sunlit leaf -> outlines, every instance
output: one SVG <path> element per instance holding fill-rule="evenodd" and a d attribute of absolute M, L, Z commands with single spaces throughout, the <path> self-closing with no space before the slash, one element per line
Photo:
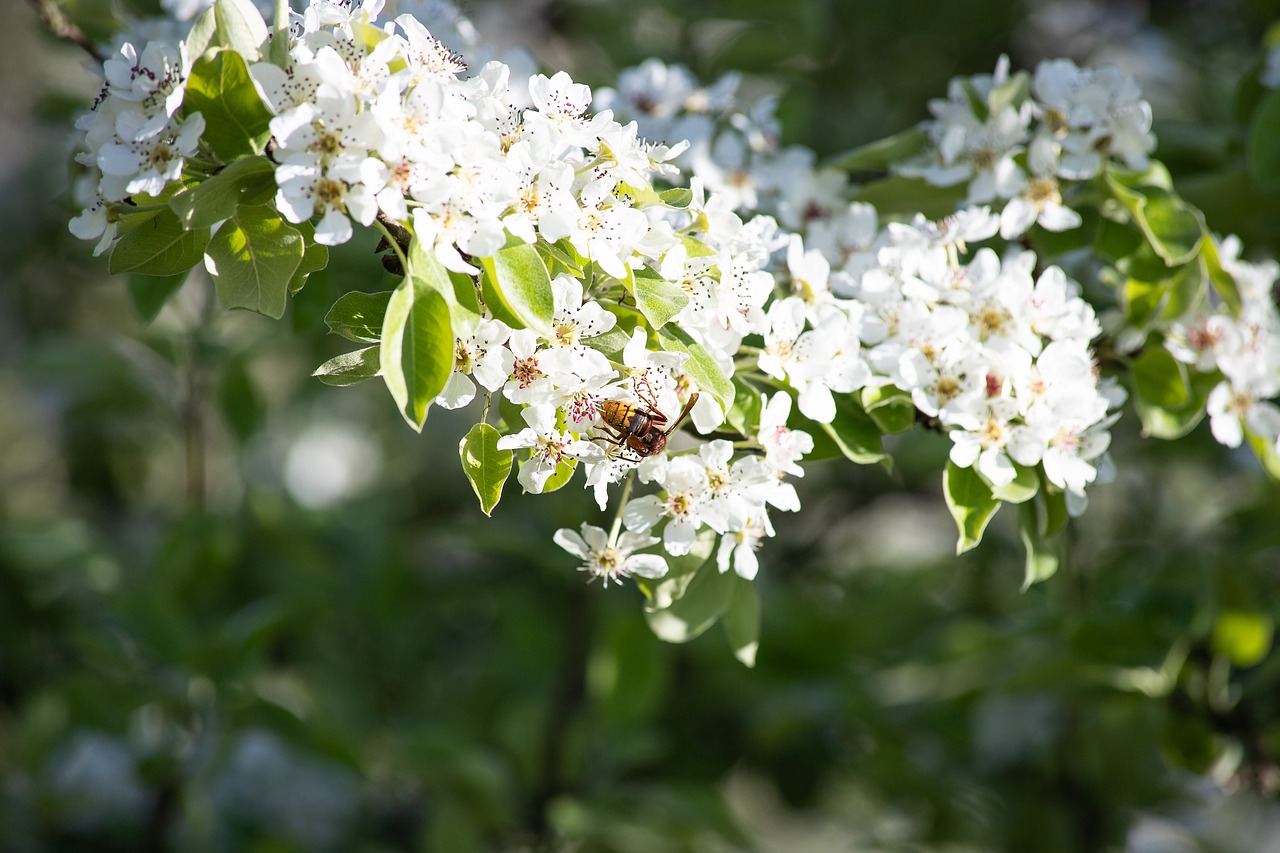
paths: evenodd
<path fill-rule="evenodd" d="M 205 265 L 214 280 L 220 302 L 226 308 L 246 308 L 274 318 L 280 318 L 285 311 L 289 284 L 304 255 L 302 235 L 269 206 L 242 207 L 235 216 L 223 223 L 207 247 Z"/>
<path fill-rule="evenodd" d="M 988 524 L 1002 504 L 992 494 L 990 489 L 973 468 L 962 468 L 949 461 L 944 472 L 943 485 L 946 502 L 959 531 L 956 554 L 962 554 L 978 545 Z"/>
<path fill-rule="evenodd" d="M 326 315 L 324 321 L 330 331 L 352 341 L 375 343 L 381 340 L 383 321 L 392 291 L 373 293 L 366 293 L 357 291 L 345 294 L 337 300 Z"/>
<path fill-rule="evenodd" d="M 488 516 L 499 501 L 503 487 L 511 472 L 513 460 L 512 450 L 499 450 L 497 446 L 500 436 L 499 432 L 488 423 L 477 423 L 460 442 L 459 449 L 463 470 L 480 502 L 482 511 Z"/>
<path fill-rule="evenodd" d="M 205 131 L 200 139 L 211 146 L 223 163 L 230 163 L 240 157 L 262 153 L 270 134 L 269 125 L 272 115 L 250 77 L 244 56 L 236 51 L 223 50 L 205 57 L 196 62 L 187 81 L 183 109 L 188 114 L 199 111 L 205 120 Z"/>
<path fill-rule="evenodd" d="M 108 268 L 113 274 L 132 272 L 153 276 L 170 276 L 184 273 L 202 260 L 210 238 L 208 228 L 185 229 L 173 210 L 163 207 L 122 233 L 111 253 Z"/>
<path fill-rule="evenodd" d="M 312 375 L 318 378 L 325 384 L 335 386 L 348 386 L 376 377 L 380 371 L 379 347 L 372 346 L 342 354 L 330 359 L 315 370 Z"/>

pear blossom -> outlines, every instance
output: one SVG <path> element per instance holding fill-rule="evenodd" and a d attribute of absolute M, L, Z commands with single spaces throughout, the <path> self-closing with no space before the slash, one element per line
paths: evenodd
<path fill-rule="evenodd" d="M 536 494 L 542 491 L 547 481 L 561 464 L 571 464 L 587 451 L 585 442 L 577 438 L 575 434 L 561 431 L 556 427 L 555 410 L 549 406 L 528 406 L 521 413 L 528 426 L 518 433 L 502 436 L 496 446 L 501 450 L 532 449 L 530 457 L 521 463 L 517 479 L 526 491 Z"/>
<path fill-rule="evenodd" d="M 619 583 L 623 578 L 634 576 L 657 578 L 664 576 L 669 569 L 666 561 L 661 555 L 633 553 L 658 543 L 658 538 L 625 530 L 612 542 L 602 528 L 583 523 L 579 532 L 566 528 L 558 529 L 554 536 L 555 543 L 584 561 L 579 570 L 601 579 L 605 587 L 611 582 Z"/>

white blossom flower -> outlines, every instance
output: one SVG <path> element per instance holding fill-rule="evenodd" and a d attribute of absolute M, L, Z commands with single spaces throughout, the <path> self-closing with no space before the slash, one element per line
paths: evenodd
<path fill-rule="evenodd" d="M 445 409 L 456 409 L 467 405 L 475 396 L 477 383 L 490 392 L 497 390 L 505 383 L 513 367 L 514 357 L 510 350 L 503 346 L 512 331 L 503 322 L 492 319 L 481 319 L 475 330 L 467 336 L 455 338 L 455 359 L 454 368 L 445 387 L 434 401 Z"/>
<path fill-rule="evenodd" d="M 556 531 L 554 538 L 555 543 L 584 561 L 578 570 L 587 572 L 594 578 L 600 578 L 606 588 L 611 580 L 616 583 L 629 576 L 656 578 L 664 576 L 668 570 L 666 560 L 658 554 L 639 554 L 634 552 L 658 543 L 658 538 L 629 531 L 622 532 L 613 543 L 603 529 L 585 523 L 580 526 L 581 534 L 565 527 Z"/>
<path fill-rule="evenodd" d="M 532 455 L 521 464 L 517 479 L 526 491 L 536 494 L 542 491 L 547 481 L 560 465 L 571 463 L 582 455 L 588 452 L 589 443 L 579 440 L 575 434 L 557 430 L 555 409 L 549 406 L 528 406 L 521 413 L 528 426 L 517 434 L 501 436 L 496 447 L 503 450 L 532 449 Z"/>

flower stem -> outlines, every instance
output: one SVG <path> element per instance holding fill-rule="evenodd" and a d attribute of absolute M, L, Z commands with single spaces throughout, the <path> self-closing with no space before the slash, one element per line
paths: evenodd
<path fill-rule="evenodd" d="M 615 544 L 622 524 L 623 513 L 632 489 L 635 477 L 635 469 L 633 468 L 628 474 L 624 485 L 616 513 L 611 526 L 608 539 L 608 546 L 612 548 Z"/>

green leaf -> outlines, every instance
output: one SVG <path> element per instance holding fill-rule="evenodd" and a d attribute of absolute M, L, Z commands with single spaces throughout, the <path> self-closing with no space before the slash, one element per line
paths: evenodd
<path fill-rule="evenodd" d="M 556 469 L 547 480 L 544 485 L 541 494 L 547 494 L 559 490 L 570 482 L 577 468 L 577 460 L 566 459 L 559 462 Z"/>
<path fill-rule="evenodd" d="M 689 303 L 690 297 L 680 286 L 665 280 L 655 272 L 646 267 L 635 272 L 634 294 L 638 308 L 654 330 L 663 326 L 681 312 Z"/>
<path fill-rule="evenodd" d="M 318 378 L 325 384 L 335 386 L 348 386 L 376 377 L 380 370 L 379 347 L 372 346 L 342 354 L 330 359 L 315 370 L 312 375 Z"/>
<path fill-rule="evenodd" d="M 290 6 L 288 0 L 277 0 L 274 15 L 269 52 L 269 58 L 270 62 L 281 68 L 287 68 L 289 64 L 289 32 Z"/>
<path fill-rule="evenodd" d="M 1217 240 L 1211 238 L 1205 240 L 1201 252 L 1201 260 L 1207 275 L 1215 291 L 1233 312 L 1238 314 L 1242 307 L 1242 303 L 1237 284 L 1231 274 L 1223 267 L 1221 259 L 1220 246 Z"/>
<path fill-rule="evenodd" d="M 672 643 L 683 643 L 695 639 L 715 623 L 728 608 L 734 595 L 737 576 L 734 572 L 720 572 L 713 559 L 704 562 L 690 581 L 683 595 L 667 607 L 646 612 L 646 619 L 650 628 L 659 639 Z"/>
<path fill-rule="evenodd" d="M 503 308 L 519 321 L 512 328 L 527 327 L 544 337 L 551 337 L 554 301 L 550 278 L 542 258 L 534 247 L 513 239 L 501 250 L 491 257 L 480 259 L 491 288 L 486 293 L 486 303 L 489 308 L 490 291 L 498 297 Z"/>
<path fill-rule="evenodd" d="M 743 437 L 752 436 L 758 432 L 760 417 L 763 406 L 762 392 L 747 382 L 735 375 L 733 382 L 735 389 L 734 404 L 726 414 L 726 422 Z"/>
<path fill-rule="evenodd" d="M 300 232 L 304 242 L 304 253 L 297 269 L 289 281 L 288 288 L 290 295 L 297 294 L 305 285 L 312 274 L 325 269 L 329 262 L 329 251 L 327 246 L 314 242 L 314 226 L 309 222 L 303 222 L 292 226 Z"/>
<path fill-rule="evenodd" d="M 472 278 L 462 273 L 451 273 L 438 259 L 433 251 L 425 247 L 415 238 L 411 241 L 408 255 L 409 267 L 408 273 L 418 286 L 434 290 L 444 298 L 449 308 L 451 323 L 456 337 L 464 337 L 474 331 L 482 315 Z"/>
<path fill-rule="evenodd" d="M 693 199 L 692 191 L 686 188 L 677 187 L 665 190 L 658 193 L 659 197 L 664 205 L 671 208 L 678 209 L 685 209 L 690 205 Z"/>
<path fill-rule="evenodd" d="M 916 127 L 861 146 L 831 159 L 828 166 L 848 172 L 878 169 L 888 169 L 893 165 L 917 156 L 924 151 L 928 136 L 920 128 Z"/>
<path fill-rule="evenodd" d="M 1005 82 L 992 88 L 988 95 L 987 104 L 991 115 L 995 115 L 1007 108 L 1017 109 L 1029 98 L 1031 87 L 1030 75 L 1024 71 L 1019 71 L 1010 76 Z"/>
<path fill-rule="evenodd" d="M 214 280 L 220 302 L 227 308 L 246 308 L 273 318 L 280 318 L 285 310 L 289 284 L 304 255 L 303 239 L 298 230 L 289 225 L 269 206 L 244 207 L 222 225 L 207 248 L 206 267 Z"/>
<path fill-rule="evenodd" d="M 944 475 L 943 484 L 946 503 L 958 527 L 957 555 L 965 553 L 978 545 L 987 526 L 1001 504 L 992 494 L 990 489 L 973 468 L 961 468 L 948 460 Z"/>
<path fill-rule="evenodd" d="M 260 96 L 249 74 L 245 61 L 240 53 L 225 50 L 197 60 L 187 82 L 183 108 L 187 114 L 199 112 L 203 115 L 206 125 L 202 140 L 208 143 L 223 162 L 230 163 L 240 157 L 261 154 L 270 136 L 269 123 L 273 115 Z"/>
<path fill-rule="evenodd" d="M 860 394 L 861 406 L 883 434 L 894 434 L 904 432 L 915 424 L 916 408 L 909 394 L 893 386 L 865 387 Z"/>
<path fill-rule="evenodd" d="M 991 487 L 992 494 L 997 500 L 1014 504 L 1022 504 L 1029 501 L 1038 493 L 1040 484 L 1036 469 L 1015 465 L 1016 473 L 1015 479 L 1007 485 Z"/>
<path fill-rule="evenodd" d="M 699 391 L 710 394 L 720 405 L 722 410 L 727 412 L 733 405 L 735 391 L 731 380 L 727 377 L 713 358 L 685 330 L 673 325 L 669 325 L 655 331 L 661 349 L 668 352 L 681 352 L 689 356 L 682 370 L 696 384 Z"/>
<path fill-rule="evenodd" d="M 212 177 L 183 191 L 169 200 L 169 206 L 187 228 L 210 227 L 234 215 L 240 205 L 260 205 L 270 201 L 275 192 L 274 165 L 264 157 L 241 157 Z"/>
<path fill-rule="evenodd" d="M 757 591 L 754 583 L 734 574 L 734 582 L 730 601 L 722 621 L 726 636 L 738 660 L 748 667 L 754 667 L 759 643 L 760 619 L 760 605 Z"/>
<path fill-rule="evenodd" d="M 1137 329 L 1145 329 L 1160 317 L 1168 290 L 1166 283 L 1162 281 L 1144 281 L 1130 278 L 1125 280 L 1120 293 L 1127 325 Z"/>
<path fill-rule="evenodd" d="M 1169 439 L 1178 438 L 1190 432 L 1204 416 L 1204 405 L 1211 382 L 1217 381 L 1214 374 L 1197 374 L 1194 382 L 1189 382 L 1186 367 L 1163 348 L 1152 348 L 1145 351 L 1134 360 L 1132 367 L 1135 395 L 1135 406 L 1143 423 L 1145 434 L 1158 438 Z"/>
<path fill-rule="evenodd" d="M 1198 211 L 1166 187 L 1149 184 L 1128 187 L 1117 169 L 1111 168 L 1105 172 L 1106 182 L 1114 198 L 1124 206 L 1140 229 L 1155 252 L 1170 266 L 1176 266 L 1189 262 L 1199 250 L 1204 234 L 1202 218 Z"/>
<path fill-rule="evenodd" d="M 128 293 L 134 306 L 142 320 L 149 323 L 155 318 L 171 296 L 186 282 L 188 271 L 169 276 L 152 276 L 135 273 L 129 276 L 127 284 Z"/>
<path fill-rule="evenodd" d="M 1272 645 L 1274 632 L 1274 622 L 1270 614 L 1261 611 L 1225 610 L 1218 615 L 1213 628 L 1211 645 L 1215 654 L 1225 656 L 1237 667 L 1251 667 L 1261 662 L 1267 655 Z"/>
<path fill-rule="evenodd" d="M 217 26 L 214 8 L 210 7 L 196 19 L 186 39 L 186 45 L 187 55 L 193 62 L 202 57 L 212 44 L 217 32 Z"/>
<path fill-rule="evenodd" d="M 1064 529 L 1070 518 L 1067 508 L 1065 492 L 1051 487 L 1047 487 L 1042 484 L 1039 503 L 1041 524 L 1040 529 L 1044 536 L 1051 537 Z"/>
<path fill-rule="evenodd" d="M 830 424 L 819 424 L 822 431 L 832 438 L 845 458 L 858 464 L 872 464 L 883 461 L 888 458 L 883 446 L 882 434 L 874 421 L 854 400 L 851 395 L 836 395 L 836 415 Z"/>
<path fill-rule="evenodd" d="M 463 470 L 480 502 L 482 510 L 489 517 L 500 498 L 503 487 L 511 472 L 514 454 L 509 450 L 499 450 L 497 446 L 500 435 L 496 429 L 487 423 L 477 423 L 460 442 L 459 449 Z"/>
<path fill-rule="evenodd" d="M 1280 90 L 1272 89 L 1261 100 L 1254 111 L 1250 122 L 1246 144 L 1246 161 L 1249 173 L 1253 180 L 1265 189 L 1274 189 L 1280 182 Z"/>
<path fill-rule="evenodd" d="M 352 341 L 375 343 L 380 342 L 382 335 L 382 323 L 393 291 L 366 293 L 357 291 L 345 294 L 336 301 L 323 319 L 329 331 Z"/>
<path fill-rule="evenodd" d="M 702 257 L 710 257 L 716 255 L 717 251 L 705 243 L 693 237 L 683 233 L 679 238 L 686 251 L 687 257 L 691 259 Z"/>
<path fill-rule="evenodd" d="M 224 46 L 241 55 L 246 61 L 258 61 L 261 57 L 261 46 L 268 37 L 269 33 L 262 15 L 250 0 L 216 0 L 214 7 L 219 42 Z"/>
<path fill-rule="evenodd" d="M 948 187 L 936 187 L 920 179 L 896 174 L 867 184 L 852 193 L 850 200 L 872 204 L 882 215 L 891 214 L 908 215 L 918 211 L 931 219 L 938 219 L 953 213 L 965 194 L 964 184 Z"/>
<path fill-rule="evenodd" d="M 646 597 L 646 612 L 664 609 L 683 596 L 700 568 L 712 559 L 718 538 L 716 532 L 704 527 L 697 535 L 688 553 L 680 556 L 667 557 L 668 572 L 659 579 L 634 578 L 636 583 Z"/>
<path fill-rule="evenodd" d="M 204 257 L 205 249 L 209 242 L 208 228 L 185 229 L 174 212 L 163 207 L 122 233 L 110 256 L 108 267 L 111 273 L 135 272 L 153 276 L 169 276 L 186 272 Z"/>
<path fill-rule="evenodd" d="M 1047 579 L 1057 572 L 1061 561 L 1056 539 L 1052 539 L 1044 533 L 1047 523 L 1041 516 L 1041 509 L 1036 501 L 1028 501 L 1019 505 L 1019 523 L 1020 535 L 1026 554 L 1023 587 L 1024 591 L 1033 584 Z"/>
<path fill-rule="evenodd" d="M 383 321 L 380 354 L 383 378 L 402 415 L 415 430 L 421 431 L 430 403 L 443 389 L 454 367 L 455 340 L 450 321 L 448 305 L 440 293 L 422 284 L 416 279 L 406 278 L 391 295 Z"/>
<path fill-rule="evenodd" d="M 1276 482 L 1280 482 L 1280 454 L 1277 450 L 1275 442 L 1258 435 L 1246 429 L 1245 434 L 1246 439 L 1253 450 L 1263 468 L 1271 479 Z"/>

